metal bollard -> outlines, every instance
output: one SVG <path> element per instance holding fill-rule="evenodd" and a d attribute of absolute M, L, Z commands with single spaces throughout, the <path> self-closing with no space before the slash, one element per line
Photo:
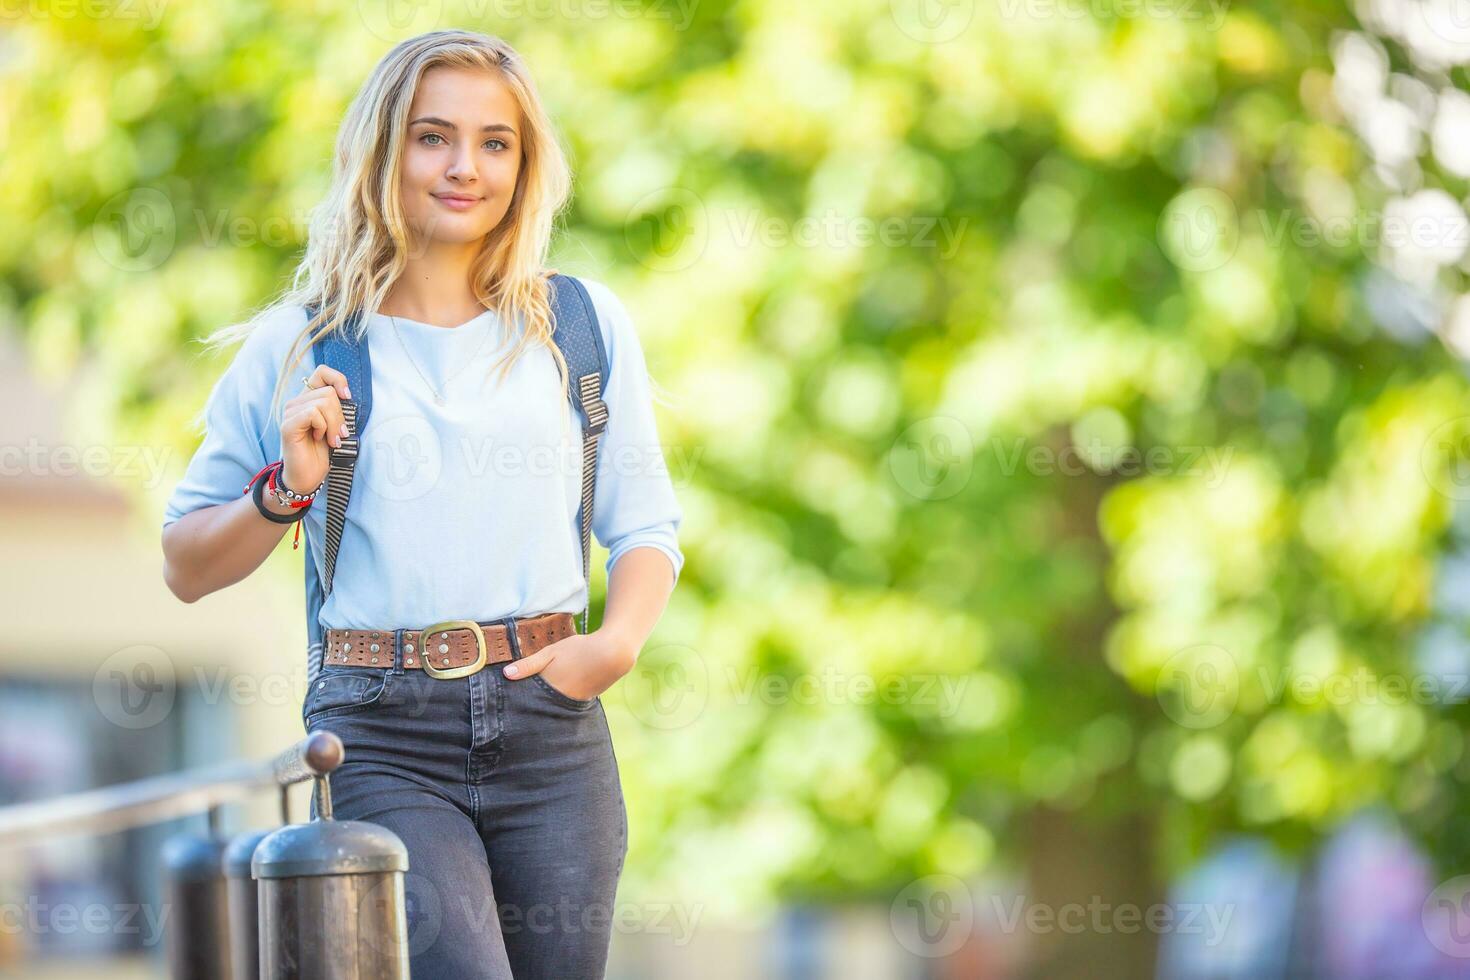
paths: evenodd
<path fill-rule="evenodd" d="M 272 833 L 274 829 L 259 829 L 239 834 L 230 841 L 223 854 L 222 868 L 227 884 L 227 894 L 232 980 L 259 980 L 259 938 L 258 919 L 259 913 L 258 890 L 251 871 L 253 855 L 259 843 Z"/>
<path fill-rule="evenodd" d="M 226 887 L 221 864 L 225 843 L 217 838 L 185 835 L 172 838 L 164 845 L 162 855 L 165 871 L 165 892 L 168 912 L 166 944 L 170 980 L 231 980 Z"/>
<path fill-rule="evenodd" d="M 266 836 L 255 849 L 250 870 L 259 883 L 259 956 L 261 980 L 407 980 L 409 973 L 404 878 L 409 858 L 403 842 L 388 829 L 365 821 L 336 821 L 331 818 L 329 786 L 325 777 L 317 777 L 316 793 L 322 818 L 311 823 L 286 826 Z"/>

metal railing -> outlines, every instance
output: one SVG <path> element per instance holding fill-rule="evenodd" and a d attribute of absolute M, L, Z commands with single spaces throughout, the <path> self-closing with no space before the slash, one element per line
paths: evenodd
<path fill-rule="evenodd" d="M 206 811 L 208 835 L 177 834 L 164 848 L 166 902 L 171 911 L 164 921 L 170 975 L 173 980 L 284 980 L 327 976 L 349 980 L 391 980 L 408 977 L 403 881 L 408 856 L 401 841 L 381 826 L 333 819 L 329 777 L 346 759 L 342 739 L 328 731 L 316 731 L 271 760 L 231 763 L 0 808 L 0 857 L 42 840 L 79 834 L 103 835 Z M 280 794 L 282 828 L 246 832 L 227 840 L 220 835 L 220 807 L 274 786 Z M 303 824 L 290 824 L 288 788 L 311 779 L 317 819 Z M 324 888 L 321 880 L 348 875 L 367 879 L 354 888 Z M 371 907 L 360 901 L 372 894 Z"/>
<path fill-rule="evenodd" d="M 247 797 L 269 786 L 279 787 L 283 822 L 289 822 L 287 791 L 290 785 L 318 777 L 324 787 L 326 776 L 343 762 L 344 751 L 340 738 L 326 731 L 312 735 L 265 762 L 239 762 L 120 784 L 49 800 L 34 801 L 0 808 L 0 847 L 23 845 L 43 836 L 52 837 L 75 833 L 100 835 L 207 811 L 217 812 L 218 807 Z M 330 803 L 321 813 L 330 816 Z"/>

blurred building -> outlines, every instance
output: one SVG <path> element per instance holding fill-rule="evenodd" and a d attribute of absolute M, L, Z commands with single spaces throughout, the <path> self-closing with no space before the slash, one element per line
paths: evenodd
<path fill-rule="evenodd" d="M 305 678 L 294 676 L 302 651 L 300 599 L 282 576 L 259 576 L 191 605 L 177 601 L 161 580 L 160 514 L 139 513 L 129 482 L 150 476 L 148 461 L 167 460 L 171 482 L 184 464 L 157 447 L 85 446 L 69 440 L 68 416 L 84 377 L 57 391 L 34 380 L 13 342 L 0 339 L 0 564 L 5 613 L 0 645 L 0 805 L 50 797 L 238 757 L 265 757 L 302 735 L 299 706 Z M 70 837 L 43 842 L 0 860 L 0 977 L 59 978 L 142 976 L 162 975 L 156 848 L 179 827 L 203 828 L 202 817 L 100 838 Z M 273 795 L 224 813 L 225 830 L 271 825 L 279 808 Z M 305 816 L 304 786 L 298 788 L 297 820 Z"/>

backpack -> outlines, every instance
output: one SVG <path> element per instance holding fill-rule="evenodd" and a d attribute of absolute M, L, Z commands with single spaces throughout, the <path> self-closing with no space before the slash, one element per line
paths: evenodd
<path fill-rule="evenodd" d="M 308 630 L 308 682 L 319 673 L 323 638 L 318 616 L 331 589 L 349 502 L 356 463 L 363 447 L 359 434 L 366 430 L 372 408 L 371 363 L 367 339 L 354 336 L 361 313 L 353 312 L 341 328 L 313 345 L 316 365 L 326 364 L 345 375 L 355 398 L 341 403 L 349 434 L 332 452 L 326 482 L 326 507 L 323 573 L 319 578 L 308 535 L 305 563 L 305 581 Z M 549 279 L 553 338 L 568 366 L 570 401 L 581 420 L 583 437 L 581 496 L 577 519 L 580 529 L 583 573 L 590 592 L 590 538 L 598 442 L 608 423 L 608 410 L 603 398 L 610 366 L 595 309 L 584 285 L 574 277 L 554 273 Z M 582 632 L 587 633 L 587 608 L 583 607 Z M 315 307 L 307 307 L 308 316 L 315 316 Z"/>

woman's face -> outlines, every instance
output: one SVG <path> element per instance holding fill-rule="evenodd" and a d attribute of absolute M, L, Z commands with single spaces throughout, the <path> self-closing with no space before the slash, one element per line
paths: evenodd
<path fill-rule="evenodd" d="M 401 204 L 410 228 L 419 242 L 466 243 L 482 239 L 500 223 L 509 208 L 520 169 L 522 125 L 518 105 L 502 80 L 493 73 L 438 67 L 423 74 L 411 106 L 400 181 Z"/>

